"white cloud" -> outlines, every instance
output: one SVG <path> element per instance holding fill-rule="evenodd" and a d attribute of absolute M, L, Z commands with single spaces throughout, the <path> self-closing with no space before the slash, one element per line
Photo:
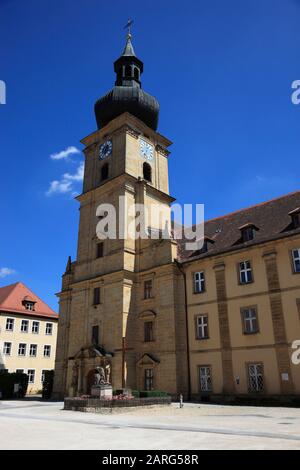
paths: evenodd
<path fill-rule="evenodd" d="M 83 180 L 84 170 L 84 164 L 82 161 L 74 174 L 66 173 L 59 179 L 61 180 L 55 180 L 50 183 L 50 187 L 46 193 L 47 196 L 50 196 L 54 194 L 61 194 L 72 193 L 72 195 L 77 194 L 74 190 L 74 184 Z"/>
<path fill-rule="evenodd" d="M 16 271 L 10 268 L 5 267 L 1 267 L 3 268 L 0 268 L 0 278 L 5 278 L 5 277 L 16 273 Z"/>
<path fill-rule="evenodd" d="M 79 154 L 82 152 L 74 146 L 70 146 L 66 148 L 66 149 L 56 153 L 50 155 L 50 158 L 53 160 L 66 160 L 72 155 Z"/>

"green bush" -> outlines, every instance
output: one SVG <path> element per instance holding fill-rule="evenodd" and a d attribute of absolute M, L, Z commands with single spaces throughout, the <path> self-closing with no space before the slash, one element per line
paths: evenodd
<path fill-rule="evenodd" d="M 22 398 L 26 395 L 28 383 L 28 375 L 21 373 L 0 373 L 0 391 L 3 399 L 16 398 Z M 19 384 L 19 388 L 17 392 L 15 392 L 15 384 Z"/>
<path fill-rule="evenodd" d="M 42 398 L 45 399 L 50 399 L 52 394 L 54 377 L 54 370 L 46 370 L 45 373 L 43 385 Z"/>
<path fill-rule="evenodd" d="M 140 391 L 136 390 L 132 390 L 131 392 L 133 397 L 135 398 L 139 398 L 140 396 Z"/>
<path fill-rule="evenodd" d="M 153 391 L 140 391 L 140 398 L 155 397 L 167 397 L 170 395 L 167 392 L 155 390 L 151 390 Z"/>

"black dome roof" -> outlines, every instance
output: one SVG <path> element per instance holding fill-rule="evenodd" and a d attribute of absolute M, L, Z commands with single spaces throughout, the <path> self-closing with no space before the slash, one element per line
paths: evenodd
<path fill-rule="evenodd" d="M 114 69 L 117 75 L 115 85 L 112 90 L 95 102 L 95 112 L 98 129 L 103 127 L 113 119 L 125 112 L 128 112 L 140 119 L 149 127 L 156 131 L 158 125 L 159 109 L 159 104 L 155 97 L 152 96 L 141 89 L 140 77 L 143 71 L 143 64 L 135 55 L 131 41 L 131 34 L 128 34 L 125 48 L 121 56 L 114 64 Z"/>

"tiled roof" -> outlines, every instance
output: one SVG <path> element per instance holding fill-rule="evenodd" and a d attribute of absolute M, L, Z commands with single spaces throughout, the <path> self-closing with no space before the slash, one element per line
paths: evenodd
<path fill-rule="evenodd" d="M 58 314 L 55 312 L 35 294 L 21 282 L 16 283 L 0 288 L 0 312 L 8 312 L 31 316 L 37 316 L 51 318 L 58 318 Z M 26 310 L 24 303 L 25 300 L 32 302 L 34 302 L 34 310 L 32 311 Z"/>
<path fill-rule="evenodd" d="M 300 207 L 300 190 L 275 199 L 216 218 L 204 222 L 204 236 L 215 241 L 212 243 L 207 243 L 207 251 L 187 251 L 185 246 L 186 240 L 178 240 L 178 260 L 182 262 L 203 258 L 250 246 L 288 236 L 295 234 L 300 234 L 300 228 L 293 228 L 292 223 L 291 212 Z M 254 239 L 246 242 L 241 241 L 241 227 L 254 226 Z"/>

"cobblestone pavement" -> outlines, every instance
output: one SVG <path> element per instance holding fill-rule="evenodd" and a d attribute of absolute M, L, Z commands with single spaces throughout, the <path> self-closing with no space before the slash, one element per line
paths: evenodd
<path fill-rule="evenodd" d="M 200 404 L 185 404 L 182 410 L 177 403 L 167 407 L 137 409 L 109 415 L 64 411 L 62 402 L 44 402 L 36 400 L 0 401 L 0 449 L 127 449 L 175 449 L 179 450 L 190 449 L 300 449 L 300 409 L 292 408 L 244 407 Z"/>

